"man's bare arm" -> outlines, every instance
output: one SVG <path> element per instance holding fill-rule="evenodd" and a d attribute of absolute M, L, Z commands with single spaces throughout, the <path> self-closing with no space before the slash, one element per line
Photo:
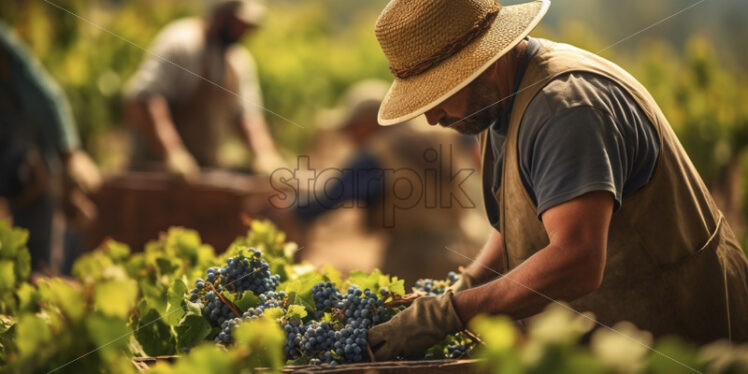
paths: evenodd
<path fill-rule="evenodd" d="M 604 269 L 608 230 L 613 210 L 613 198 L 609 192 L 600 191 L 589 193 L 550 209 L 542 215 L 544 225 L 550 240 L 550 245 L 536 253 L 503 277 L 478 287 L 454 295 L 455 306 L 462 320 L 466 323 L 478 314 L 506 314 L 516 319 L 528 317 L 539 312 L 552 300 L 572 301 L 597 289 L 601 283 Z"/>
<path fill-rule="evenodd" d="M 276 168 L 283 166 L 281 157 L 278 153 L 264 117 L 261 114 L 256 113 L 252 114 L 246 114 L 240 118 L 239 129 L 244 141 L 252 152 L 255 162 L 254 168 L 258 171 L 269 174 Z"/>
<path fill-rule="evenodd" d="M 497 272 L 502 272 L 504 267 L 504 258 L 502 236 L 498 231 L 493 230 L 491 235 L 484 245 L 475 261 L 467 267 L 466 272 L 476 280 L 477 284 L 481 284 L 494 279 L 498 277 Z"/>
<path fill-rule="evenodd" d="M 199 171 L 198 165 L 186 149 L 172 119 L 167 102 L 162 96 L 155 95 L 142 99 L 130 99 L 125 104 L 125 111 L 128 123 L 143 133 L 151 149 L 164 160 L 170 169 L 188 178 Z"/>

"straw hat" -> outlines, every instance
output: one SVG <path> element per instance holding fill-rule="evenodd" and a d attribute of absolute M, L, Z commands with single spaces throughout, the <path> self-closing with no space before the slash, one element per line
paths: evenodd
<path fill-rule="evenodd" d="M 382 12 L 376 24 L 376 36 L 390 64 L 390 69 L 396 77 L 381 105 L 378 116 L 380 125 L 392 125 L 406 121 L 424 113 L 450 97 L 475 79 L 493 63 L 519 43 L 539 22 L 550 6 L 550 0 L 541 0 L 505 7 L 493 0 L 392 0 Z"/>
<path fill-rule="evenodd" d="M 210 3 L 212 11 L 228 11 L 232 13 L 240 20 L 251 25 L 261 25 L 265 19 L 266 11 L 266 6 L 262 0 L 211 0 Z"/>

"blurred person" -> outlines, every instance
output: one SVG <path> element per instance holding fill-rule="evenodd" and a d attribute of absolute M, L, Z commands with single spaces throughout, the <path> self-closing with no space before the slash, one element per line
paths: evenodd
<path fill-rule="evenodd" d="M 461 330 L 478 314 L 505 314 L 519 321 L 534 316 L 553 301 L 565 301 L 577 312 L 592 312 L 599 326 L 613 326 L 624 319 L 658 337 L 673 334 L 701 344 L 724 338 L 735 343 L 748 341 L 748 262 L 735 236 L 655 100 L 635 78 L 614 63 L 576 47 L 527 36 L 551 6 L 547 0 L 504 6 L 493 0 L 392 0 L 379 17 L 375 28 L 378 40 L 396 77 L 379 111 L 379 123 L 392 126 L 424 114 L 428 122 L 469 134 L 479 134 L 482 141 L 484 199 L 487 215 L 495 229 L 477 259 L 467 268 L 459 282 L 440 297 L 422 297 L 392 319 L 369 330 L 369 340 L 377 360 L 418 355 L 445 336 Z"/>
<path fill-rule="evenodd" d="M 318 119 L 319 127 L 340 132 L 350 139 L 355 150 L 344 167 L 315 171 L 317 176 L 309 199 L 301 199 L 295 208 L 296 215 L 307 223 L 332 210 L 360 207 L 364 215 L 364 226 L 369 232 L 383 235 L 385 243 L 382 263 L 378 264 L 382 271 L 399 277 L 411 285 L 419 278 L 443 279 L 449 271 L 464 263 L 464 259 L 448 255 L 435 257 L 431 253 L 444 247 L 468 243 L 470 237 L 462 229 L 460 223 L 471 209 L 454 202 L 449 206 L 439 205 L 438 196 L 448 196 L 463 186 L 451 178 L 458 167 L 470 167 L 471 154 L 467 151 L 475 142 L 472 137 L 466 140 L 444 131 L 417 131 L 410 124 L 392 128 L 382 128 L 377 122 L 378 108 L 387 91 L 388 83 L 376 80 L 364 80 L 353 85 L 344 94 L 337 108 L 322 112 Z M 412 193 L 420 194 L 420 200 L 399 207 L 403 197 Z M 417 259 L 419 267 L 412 267 L 412 259 Z M 434 198 L 427 203 L 427 196 Z M 329 179 L 322 179 L 326 173 Z"/>
<path fill-rule="evenodd" d="M 0 197 L 7 200 L 14 225 L 30 230 L 28 244 L 32 258 L 32 270 L 38 272 L 69 273 L 73 261 L 83 248 L 76 230 L 96 217 L 96 208 L 86 196 L 100 187 L 101 179 L 97 166 L 82 149 L 69 103 L 63 91 L 25 47 L 22 42 L 12 30 L 0 22 Z M 54 217 L 67 217 L 62 222 Z"/>
<path fill-rule="evenodd" d="M 139 132 L 134 142 L 133 167 L 138 168 L 150 161 L 163 162 L 168 170 L 188 180 L 195 178 L 201 167 L 220 167 L 219 150 L 227 126 L 236 126 L 242 140 L 253 153 L 253 170 L 268 173 L 281 164 L 263 114 L 263 104 L 254 61 L 248 51 L 238 42 L 262 24 L 265 13 L 264 4 L 258 0 L 211 1 L 205 18 L 189 18 L 173 21 L 159 33 L 139 69 L 127 84 L 125 104 L 126 121 Z"/>

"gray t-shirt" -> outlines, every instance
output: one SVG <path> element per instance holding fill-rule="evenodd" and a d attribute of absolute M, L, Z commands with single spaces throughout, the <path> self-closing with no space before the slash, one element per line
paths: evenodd
<path fill-rule="evenodd" d="M 659 140 L 652 124 L 630 95 L 617 84 L 607 78 L 586 72 L 571 72 L 555 78 L 540 91 L 529 104 L 522 120 L 518 137 L 518 155 L 520 172 L 524 186 L 536 205 L 538 217 L 550 208 L 592 191 L 609 191 L 615 196 L 615 209 L 620 207 L 625 197 L 637 191 L 649 182 L 655 168 L 659 152 Z M 488 129 L 495 162 L 493 188 L 500 187 L 504 144 L 509 118 L 508 112 Z M 487 209 L 492 226 L 498 228 L 498 202 L 488 196 Z M 528 59 L 538 51 L 537 42 L 531 38 L 524 61 L 518 72 L 523 75 Z"/>

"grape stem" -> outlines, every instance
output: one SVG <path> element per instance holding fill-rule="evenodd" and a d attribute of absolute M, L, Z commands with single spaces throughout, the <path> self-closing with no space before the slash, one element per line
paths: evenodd
<path fill-rule="evenodd" d="M 471 331 L 467 329 L 465 329 L 460 332 L 465 335 L 469 338 L 474 342 L 480 345 L 485 345 L 485 344 L 476 334 Z"/>
<path fill-rule="evenodd" d="M 237 309 L 220 294 L 215 288 L 212 283 L 208 282 L 206 283 L 211 286 L 212 291 L 216 294 L 223 303 L 228 306 L 235 315 L 237 318 L 241 318 L 241 313 L 239 313 Z"/>
<path fill-rule="evenodd" d="M 373 352 L 370 346 L 367 341 L 366 348 L 367 348 L 367 352 L 371 361 L 372 362 L 376 362 L 376 360 Z"/>

